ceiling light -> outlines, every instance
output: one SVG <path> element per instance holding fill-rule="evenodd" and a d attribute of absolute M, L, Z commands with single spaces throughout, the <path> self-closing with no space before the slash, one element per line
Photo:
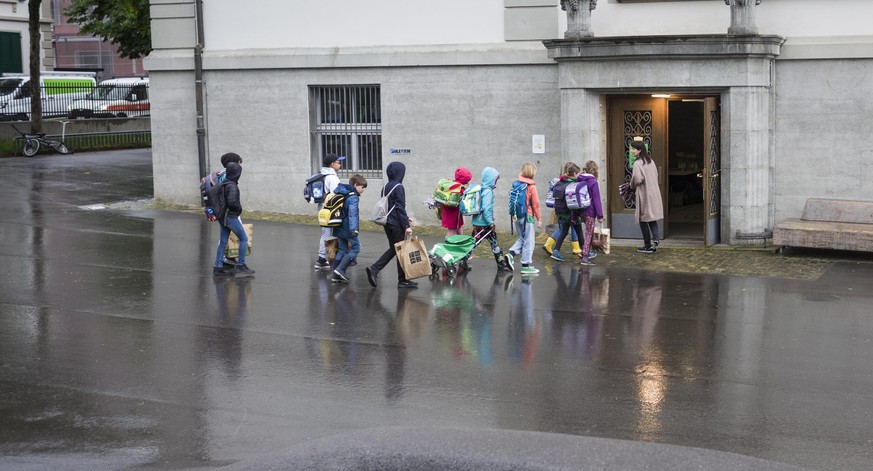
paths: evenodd
<path fill-rule="evenodd" d="M 654 98 L 669 98 L 672 96 L 669 94 L 652 94 L 651 96 Z"/>

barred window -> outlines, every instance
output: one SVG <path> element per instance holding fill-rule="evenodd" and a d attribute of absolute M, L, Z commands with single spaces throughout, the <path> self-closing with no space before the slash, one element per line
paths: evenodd
<path fill-rule="evenodd" d="M 367 177 L 382 177 L 382 150 L 380 89 L 379 85 L 347 85 L 345 86 L 310 86 L 310 101 L 313 159 L 314 169 L 320 169 L 322 158 L 330 152 L 347 158 L 340 173 L 344 176 L 359 173 Z"/>

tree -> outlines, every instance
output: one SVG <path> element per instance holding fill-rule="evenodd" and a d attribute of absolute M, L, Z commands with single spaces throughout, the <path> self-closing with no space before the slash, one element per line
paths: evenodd
<path fill-rule="evenodd" d="M 42 108 L 40 80 L 41 62 L 41 49 L 42 41 L 40 28 L 41 10 L 41 0 L 29 0 L 28 7 L 28 22 L 30 46 L 29 51 L 30 55 L 29 59 L 31 99 L 31 133 L 39 133 L 42 129 Z"/>
<path fill-rule="evenodd" d="M 149 0 L 73 0 L 69 8 L 64 11 L 71 22 L 80 26 L 82 32 L 97 36 L 118 46 L 119 56 L 134 59 L 148 55 L 152 49 L 151 42 Z"/>

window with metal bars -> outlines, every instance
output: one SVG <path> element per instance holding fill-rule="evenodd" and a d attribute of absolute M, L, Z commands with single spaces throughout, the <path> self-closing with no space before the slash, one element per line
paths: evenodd
<path fill-rule="evenodd" d="M 379 85 L 334 85 L 330 86 L 310 86 L 310 105 L 314 170 L 320 168 L 323 157 L 329 153 L 347 157 L 340 174 L 349 175 L 356 173 L 372 177 L 380 177 L 382 173 L 382 151 L 380 89 Z"/>

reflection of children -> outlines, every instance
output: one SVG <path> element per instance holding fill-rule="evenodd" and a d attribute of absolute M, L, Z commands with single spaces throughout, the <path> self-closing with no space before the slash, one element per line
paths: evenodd
<path fill-rule="evenodd" d="M 338 240 L 338 251 L 334 262 L 335 268 L 333 272 L 332 281 L 349 282 L 346 270 L 351 261 L 355 259 L 361 248 L 358 235 L 359 229 L 359 196 L 367 186 L 367 181 L 363 176 L 356 174 L 350 178 L 349 184 L 339 184 L 335 190 L 336 194 L 346 195 L 343 212 L 343 217 L 341 226 L 333 229 L 333 234 Z"/>
<path fill-rule="evenodd" d="M 582 249 L 582 265 L 594 265 L 594 262 L 590 260 L 589 256 L 594 230 L 595 218 L 601 223 L 603 219 L 603 213 L 600 198 L 599 185 L 597 180 L 598 176 L 598 165 L 593 161 L 588 161 L 583 168 L 582 173 L 578 179 L 581 182 L 586 184 L 591 201 L 591 205 L 580 212 L 585 225 L 584 241 Z"/>
<path fill-rule="evenodd" d="M 464 222 L 458 206 L 449 206 L 441 205 L 440 209 L 442 225 L 447 231 L 447 235 L 456 235 L 462 233 L 461 229 Z M 472 175 L 470 171 L 464 167 L 460 167 L 455 170 L 454 182 L 461 186 L 462 193 L 466 184 L 470 182 Z"/>
<path fill-rule="evenodd" d="M 494 224 L 494 196 L 493 191 L 499 178 L 499 172 L 492 167 L 487 167 L 482 171 L 481 194 L 481 213 L 474 215 L 472 220 L 473 228 L 473 236 L 478 240 L 485 237 L 489 242 L 499 271 L 513 271 L 513 262 L 511 256 L 504 255 L 498 241 Z"/>
<path fill-rule="evenodd" d="M 520 270 L 521 274 L 536 274 L 540 271 L 532 266 L 532 257 L 535 243 L 536 229 L 542 227 L 542 221 L 539 200 L 534 180 L 537 169 L 533 163 L 526 163 L 522 166 L 517 184 L 526 184 L 525 204 L 527 208 L 525 219 L 514 222 L 519 237 L 509 250 L 510 257 L 520 253 L 522 266 Z"/>

